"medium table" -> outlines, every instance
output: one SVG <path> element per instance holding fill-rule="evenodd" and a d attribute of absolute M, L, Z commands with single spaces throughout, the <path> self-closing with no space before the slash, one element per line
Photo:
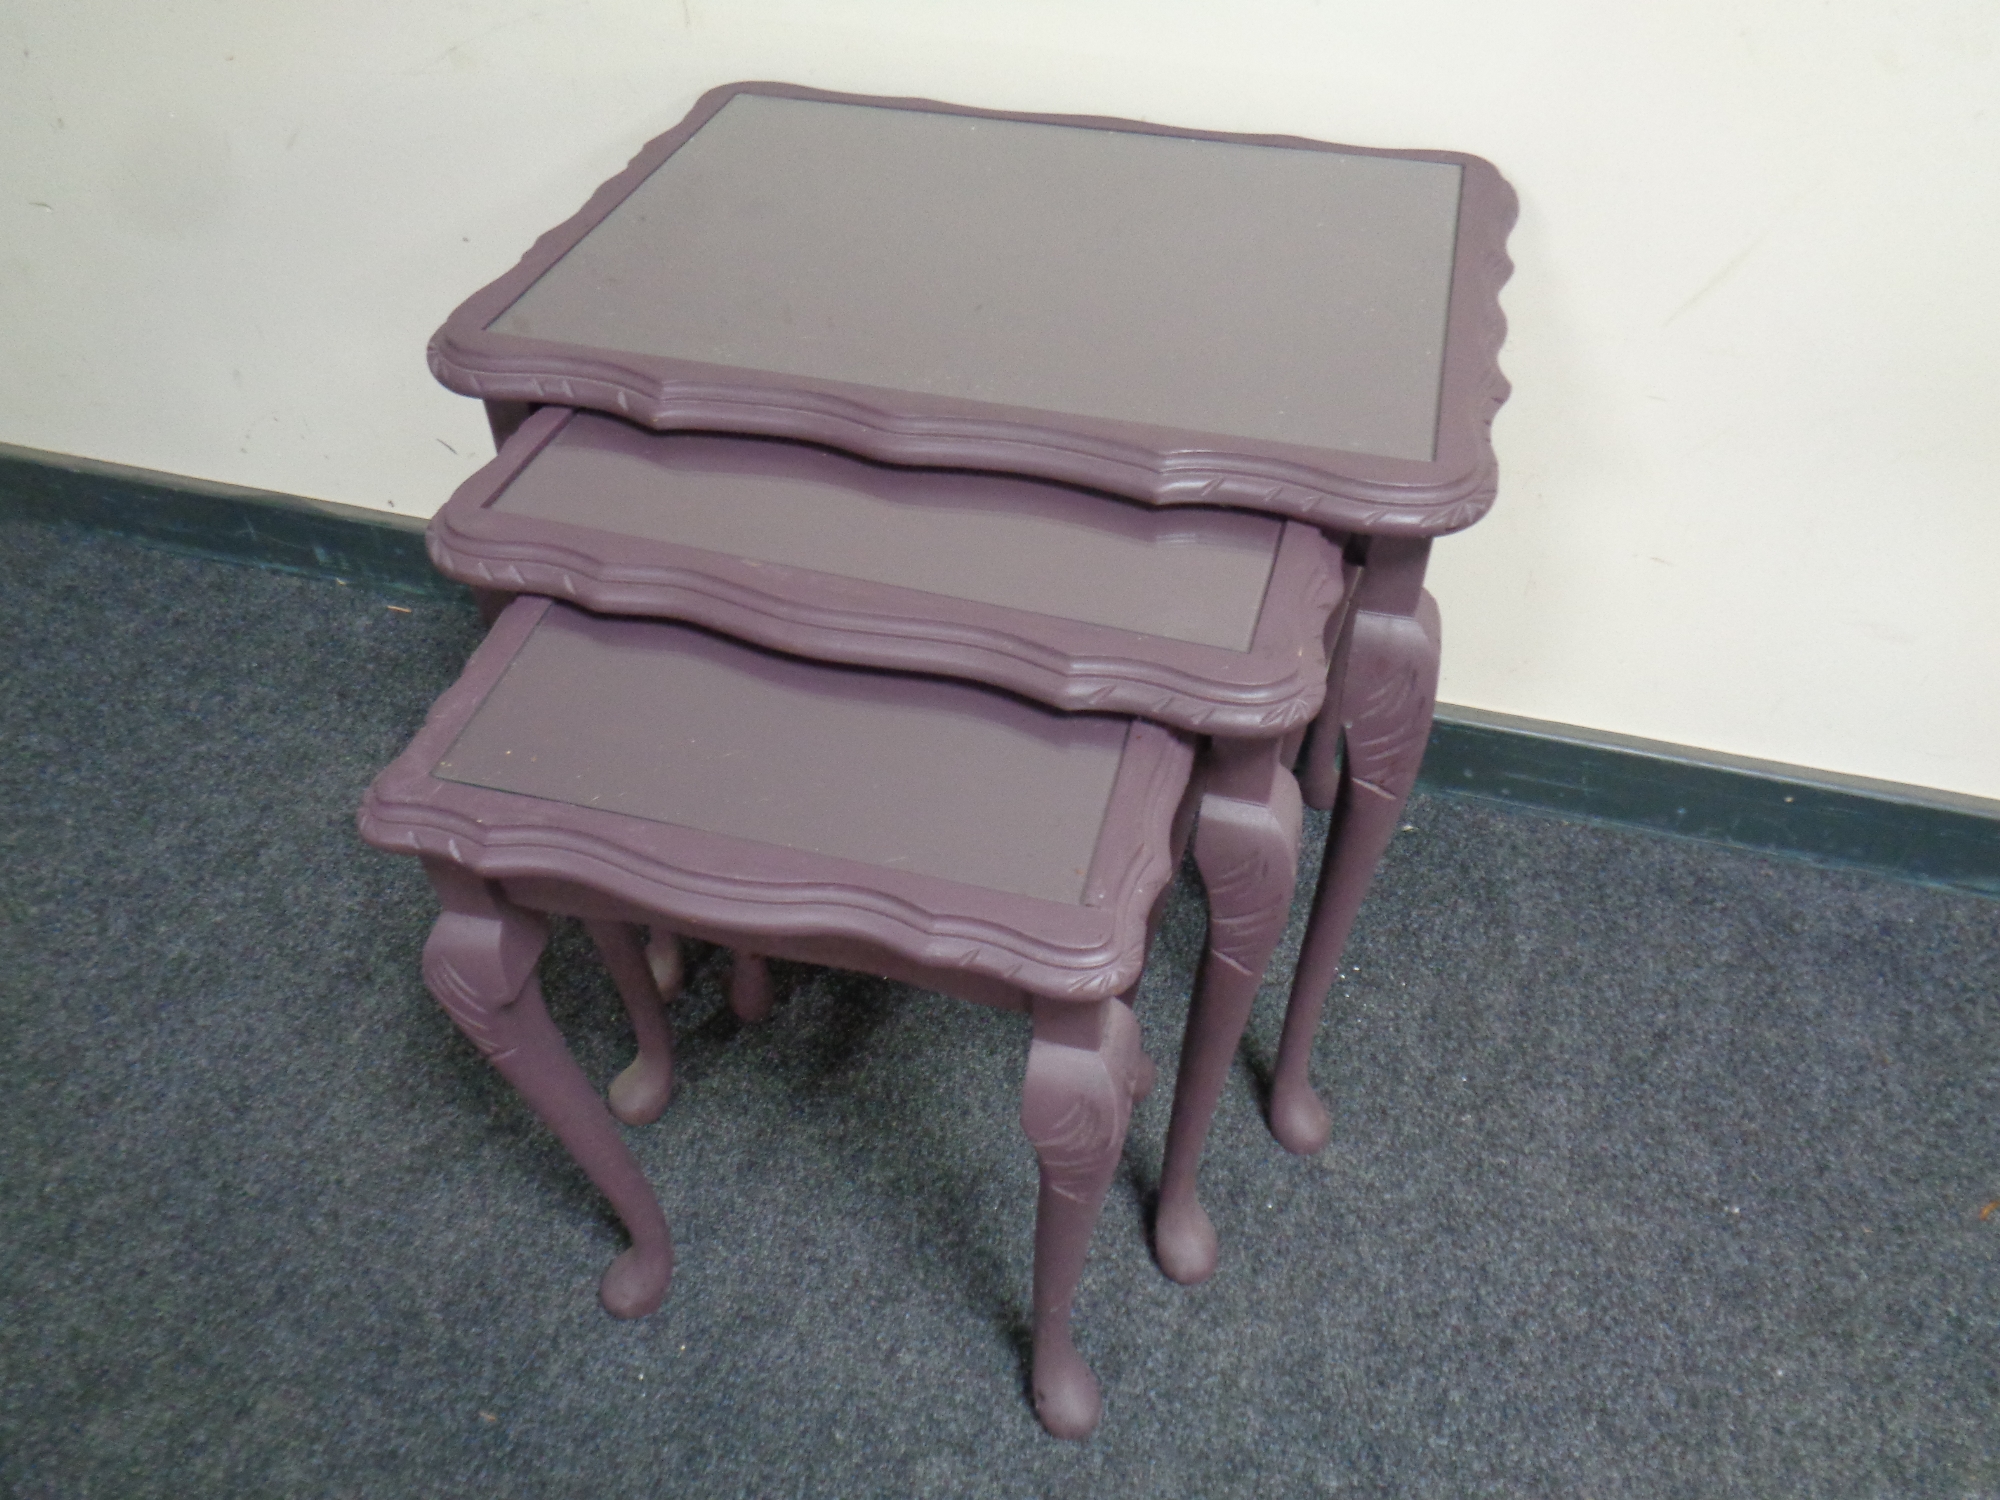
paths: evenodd
<path fill-rule="evenodd" d="M 796 442 L 649 431 L 591 413 L 546 407 L 435 515 L 428 538 L 437 566 L 496 600 L 517 592 L 567 599 L 605 613 L 686 620 L 809 659 L 952 676 L 1005 689 L 1062 710 L 1114 711 L 1207 736 L 1195 852 L 1210 895 L 1210 953 L 1192 1001 L 1153 1235 L 1161 1266 L 1180 1281 L 1211 1275 L 1219 1249 L 1195 1184 L 1201 1151 L 1250 1005 L 1289 914 L 1298 854 L 1299 796 L 1275 749 L 1304 731 L 1322 702 L 1334 612 L 1344 596 L 1341 553 L 1315 528 L 1263 515 L 1203 508 L 1163 511 L 1087 491 L 1014 477 L 891 468 Z"/>

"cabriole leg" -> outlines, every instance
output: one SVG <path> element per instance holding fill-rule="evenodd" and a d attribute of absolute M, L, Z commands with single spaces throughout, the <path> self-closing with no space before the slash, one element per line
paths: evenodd
<path fill-rule="evenodd" d="M 1327 697 L 1307 739 L 1297 773 L 1305 805 L 1322 811 L 1334 807 L 1337 801 L 1340 777 L 1340 752 L 1344 726 L 1343 715 L 1346 685 L 1356 611 L 1347 610 L 1329 660 Z"/>
<path fill-rule="evenodd" d="M 428 987 L 453 1020 L 546 1123 L 613 1206 L 632 1237 L 633 1245 L 615 1260 L 599 1283 L 605 1309 L 621 1319 L 642 1316 L 658 1309 L 672 1277 L 671 1240 L 661 1207 L 602 1101 L 568 1051 L 543 1004 L 533 969 L 548 936 L 544 918 L 506 901 L 495 886 L 450 864 L 424 861 L 444 908 L 424 949 L 423 972 Z"/>
<path fill-rule="evenodd" d="M 740 950 L 733 950 L 728 1002 L 731 1010 L 738 1020 L 746 1024 L 758 1024 L 768 1019 L 774 1009 L 775 997 L 767 960 L 761 955 Z"/>
<path fill-rule="evenodd" d="M 650 929 L 645 951 L 647 965 L 664 1003 L 671 1004 L 680 994 L 684 980 L 685 964 L 679 937 L 665 928 L 655 927 Z"/>
<path fill-rule="evenodd" d="M 1337 800 L 1339 780 L 1339 754 L 1344 724 L 1343 711 L 1347 664 L 1359 594 L 1365 574 L 1358 560 L 1364 556 L 1363 543 L 1350 538 L 1343 570 L 1345 593 L 1328 651 L 1329 666 L 1325 699 L 1307 737 L 1296 770 L 1305 806 L 1320 810 L 1331 809 Z M 1421 582 L 1421 561 L 1417 579 Z"/>
<path fill-rule="evenodd" d="M 1079 1002 L 1034 998 L 1031 1003 L 1033 1027 L 1021 1113 L 1023 1129 L 1039 1154 L 1040 1170 L 1032 1296 L 1033 1320 L 1032 1386 L 1037 1415 L 1051 1435 L 1072 1440 L 1088 1436 L 1102 1415 L 1098 1382 L 1074 1346 L 1070 1328 L 1071 1307 L 1105 1195 L 1120 1158 L 1142 1069 L 1138 1023 L 1129 1008 L 1117 1001 Z"/>
<path fill-rule="evenodd" d="M 623 922 L 587 920 L 584 924 L 613 977 L 634 1030 L 637 1055 L 609 1086 L 608 1099 L 613 1114 L 628 1125 L 645 1125 L 657 1120 L 671 1098 L 674 1083 L 672 1035 L 665 1009 L 675 994 L 662 992 L 649 963 L 640 928 Z M 677 965 L 672 976 L 678 980 Z"/>
<path fill-rule="evenodd" d="M 1181 805 L 1177 810 L 1170 828 L 1171 867 L 1177 871 L 1191 837 L 1199 805 L 1200 790 L 1195 781 L 1191 780 Z M 1149 958 L 1174 889 L 1170 881 L 1158 894 L 1148 914 L 1145 953 Z M 1151 1095 L 1157 1083 L 1157 1068 L 1151 1057 L 1142 1051 L 1139 1056 L 1134 1102 L 1142 1102 Z M 1135 1006 L 1144 978 L 1144 970 L 1118 999 L 1129 1009 Z"/>
<path fill-rule="evenodd" d="M 1156 1256 L 1164 1272 L 1178 1283 L 1195 1284 L 1213 1274 L 1219 1254 L 1214 1230 L 1196 1195 L 1197 1170 L 1205 1140 L 1268 961 L 1284 931 L 1296 878 L 1302 811 L 1297 782 L 1277 761 L 1274 744 L 1242 745 L 1219 741 L 1211 745 L 1211 765 L 1194 838 L 1196 860 L 1206 887 L 1210 911 L 1208 945 L 1190 1009 L 1165 1153 L 1154 1237 Z"/>
<path fill-rule="evenodd" d="M 1357 913 L 1413 789 L 1432 723 L 1440 657 L 1440 625 L 1436 603 L 1427 592 L 1415 591 L 1410 612 L 1369 609 L 1366 594 L 1351 626 L 1344 700 L 1346 749 L 1339 791 L 1309 925 L 1294 978 L 1273 1083 L 1270 1127 L 1285 1148 L 1302 1155 L 1319 1151 L 1331 1136 L 1331 1119 L 1310 1085 L 1309 1064 L 1320 1016 Z"/>

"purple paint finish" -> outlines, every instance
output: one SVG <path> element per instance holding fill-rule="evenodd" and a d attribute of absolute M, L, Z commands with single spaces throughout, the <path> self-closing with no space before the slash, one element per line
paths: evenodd
<path fill-rule="evenodd" d="M 1339 551 L 1312 528 L 1259 515 L 1203 509 L 1163 512 L 1068 487 L 993 475 L 887 468 L 816 447 L 780 441 L 649 432 L 599 416 L 548 408 L 528 420 L 497 459 L 464 484 L 430 524 L 430 551 L 441 570 L 478 588 L 559 596 L 602 612 L 684 619 L 812 659 L 943 674 L 1005 688 L 1061 709 L 1128 713 L 1189 730 L 1235 737 L 1276 737 L 1309 723 L 1324 693 L 1326 627 L 1343 591 Z"/>
<path fill-rule="evenodd" d="M 1211 831 L 1196 843 L 1215 900 L 1210 953 L 1180 1089 L 1157 1244 L 1171 1274 L 1196 1280 L 1214 1266 L 1213 1235 L 1193 1198 L 1193 1177 L 1219 1074 L 1268 953 L 1267 926 L 1290 888 L 1273 874 L 1296 839 L 1296 786 L 1275 765 L 1314 701 L 1320 640 L 1295 604 L 1340 570 L 1284 537 L 1250 647 L 1225 671 L 1210 627 L 1159 631 L 1141 651 L 1115 639 L 1133 616 L 1061 610 L 1022 630 L 1023 610 L 946 578 L 844 577 L 823 558 L 731 556 L 628 524 L 575 526 L 540 501 L 509 511 L 504 490 L 567 420 L 532 405 L 593 406 L 644 425 L 804 439 L 894 463 L 993 471 L 948 482 L 997 491 L 1027 475 L 1157 504 L 1263 510 L 1345 535 L 1350 601 L 1304 776 L 1309 800 L 1340 803 L 1286 1023 L 1272 1127 L 1296 1151 L 1324 1142 L 1326 1119 L 1305 1078 L 1312 1032 L 1341 948 L 1420 759 L 1436 672 L 1436 612 L 1421 591 L 1427 538 L 1471 524 L 1491 503 L 1496 482 L 1488 429 L 1509 389 L 1497 366 L 1514 194 L 1486 162 L 1453 153 L 1374 151 L 1280 137 L 1226 136 L 1115 120 L 1007 115 L 909 99 L 863 99 L 768 83 L 716 89 L 503 277 L 462 305 L 432 342 L 432 369 L 452 388 L 486 398 L 497 439 L 528 429 L 437 518 L 431 545 L 441 567 L 498 596 L 544 590 L 605 610 L 674 615 L 791 652 L 987 681 L 1062 708 L 1113 708 L 1219 736 L 1204 808 Z M 1321 215 L 1313 233 L 1284 229 L 1298 212 Z"/>
<path fill-rule="evenodd" d="M 737 1013 L 760 1019 L 771 1007 L 765 954 L 859 969 L 1029 1013 L 1032 1027 L 1020 1118 L 1041 1166 L 1032 1302 L 1034 1402 L 1045 1427 L 1059 1437 L 1086 1437 L 1102 1412 L 1098 1384 L 1070 1337 L 1070 1310 L 1103 1199 L 1118 1164 L 1133 1102 L 1153 1079 L 1123 994 L 1136 982 L 1157 903 L 1173 873 L 1194 756 L 1187 740 L 1145 722 L 1065 716 L 955 684 L 784 661 L 671 624 L 593 619 L 549 600 L 519 599 L 508 608 L 412 744 L 372 785 L 359 816 L 362 835 L 378 847 L 422 855 L 444 909 L 425 952 L 425 979 L 455 1022 L 520 1092 L 614 1205 L 633 1239 L 600 1281 L 600 1300 L 617 1317 L 643 1316 L 660 1306 L 672 1277 L 672 1240 L 656 1200 L 607 1111 L 551 1025 L 533 976 L 551 912 L 583 916 L 604 954 L 639 1033 L 640 1058 L 612 1087 L 612 1107 L 626 1121 L 656 1116 L 671 1090 L 671 1051 L 658 986 L 678 982 L 678 964 L 659 929 L 726 943 L 743 955 L 731 994 Z M 1048 900 L 856 856 L 905 797 L 919 809 L 951 797 L 988 809 L 979 837 L 1059 863 L 1072 857 L 1042 831 L 1019 834 L 1020 791 L 986 786 L 1018 761 L 1023 740 L 1086 751 L 1042 766 L 1043 789 L 1089 828 L 1073 900 Z M 793 757 L 841 764 L 849 799 L 827 784 L 807 789 L 813 818 L 852 824 L 825 835 L 842 853 L 805 850 L 658 819 L 663 811 L 731 759 L 764 755 L 770 735 Z M 902 708 L 975 727 L 943 760 L 877 759 L 908 728 Z M 658 704 L 621 674 L 635 658 L 647 672 L 667 658 L 734 662 L 734 680 L 657 681 Z M 560 792 L 554 797 L 447 779 L 468 757 L 507 762 L 509 743 L 532 768 L 486 776 Z M 580 789 L 617 782 L 650 811 L 642 817 L 571 799 Z M 732 788 L 701 820 L 712 825 L 763 817 L 728 767 Z M 797 690 L 748 722 L 735 701 L 776 686 Z M 792 798 L 779 767 L 770 794 Z M 635 928 L 656 929 L 650 957 Z M 538 664 L 539 643 L 560 648 Z"/>
<path fill-rule="evenodd" d="M 1092 998 L 1119 993 L 1137 977 L 1140 942 L 1151 900 L 1172 876 L 1164 828 L 1192 769 L 1193 747 L 1170 730 L 1142 722 L 1057 715 L 955 683 L 891 674 L 855 673 L 777 657 L 665 623 L 597 620 L 547 600 L 520 599 L 510 606 L 408 750 L 377 778 L 364 808 L 363 834 L 380 847 L 450 859 L 493 880 L 556 879 L 595 889 L 607 899 L 588 910 L 559 908 L 574 915 L 644 922 L 646 912 L 671 914 L 677 932 L 785 958 L 784 938 L 802 922 L 923 966 L 953 965 L 1048 994 Z M 469 785 L 435 775 L 549 614 L 588 636 L 600 630 L 608 655 L 624 647 L 644 657 L 693 639 L 705 650 L 733 652 L 746 675 L 768 674 L 797 688 L 795 724 L 766 716 L 756 728 L 791 755 L 850 760 L 856 787 L 878 779 L 873 754 L 903 725 L 902 709 L 1019 714 L 1012 727 L 1029 738 L 1041 724 L 1058 747 L 1081 730 L 1081 755 L 1063 773 L 1101 785 L 1102 733 L 1123 737 L 1104 800 L 1087 814 L 1099 832 L 1081 879 L 1081 902 L 1051 900 L 929 873 L 612 811 L 581 803 Z M 1023 857 L 1052 862 L 1053 878 L 1074 878 L 1075 861 L 1012 835 L 1019 790 L 991 798 L 985 774 L 1009 758 L 1006 745 L 925 769 L 928 786 L 904 786 L 928 804 L 955 796 L 987 809 L 986 838 L 1020 844 Z M 843 748 L 815 725 L 837 682 L 866 682 L 881 710 L 867 738 Z M 589 762 L 603 754 L 582 731 L 627 711 L 615 702 L 579 717 L 571 704 L 552 741 Z M 626 755 L 663 770 L 671 744 L 620 735 Z M 698 732 L 706 704 L 677 708 L 684 730 Z M 533 721 L 502 695 L 497 702 L 508 718 Z M 727 921 L 708 927 L 709 913 L 727 913 Z M 1074 788 L 1049 788 L 1067 801 Z"/>
<path fill-rule="evenodd" d="M 431 368 L 451 388 L 495 401 L 596 407 L 654 427 L 749 432 L 825 443 L 887 461 L 1034 475 L 1149 501 L 1263 510 L 1343 531 L 1429 536 L 1471 524 L 1494 496 L 1490 422 L 1508 390 L 1496 364 L 1514 194 L 1488 163 L 1459 153 L 1358 149 L 1286 137 L 1227 135 L 1103 119 L 1005 114 L 917 100 L 836 95 L 779 84 L 735 84 L 713 91 L 508 273 L 461 305 L 432 341 Z"/>
<path fill-rule="evenodd" d="M 1072 905 L 1079 904 L 1130 726 L 1124 718 L 1063 714 L 961 683 L 821 666 L 764 653 L 683 625 L 551 610 L 430 774 L 440 779 Z"/>
<path fill-rule="evenodd" d="M 802 569 L 1242 653 L 1250 649 L 1286 522 L 1248 512 L 1192 509 L 1165 512 L 1074 488 L 1004 476 L 884 466 L 820 447 L 770 439 L 655 433 L 597 414 L 575 413 L 487 504 L 497 514 L 567 522 L 632 540 L 658 540 L 762 565 Z"/>

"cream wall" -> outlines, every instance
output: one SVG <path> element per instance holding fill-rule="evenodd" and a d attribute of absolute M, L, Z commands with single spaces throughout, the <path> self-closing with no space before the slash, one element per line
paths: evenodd
<path fill-rule="evenodd" d="M 469 0 L 421 5 L 380 0 L 13 0 L 0 21 L 0 441 L 269 489 L 427 515 L 489 449 L 476 406 L 433 385 L 421 357 L 433 326 L 714 83 L 753 76 L 1010 108 L 1099 113 L 1378 145 L 1451 147 L 1490 156 L 1521 193 L 1505 362 L 1517 393 L 1498 421 L 1502 499 L 1486 522 L 1438 546 L 1432 577 L 1446 614 L 1446 701 L 1843 772 L 2000 798 L 2000 512 L 1993 475 L 2000 470 L 2000 6 L 1939 0 L 1608 6 L 1578 0 L 1382 5 L 1372 0 L 853 0 Z"/>

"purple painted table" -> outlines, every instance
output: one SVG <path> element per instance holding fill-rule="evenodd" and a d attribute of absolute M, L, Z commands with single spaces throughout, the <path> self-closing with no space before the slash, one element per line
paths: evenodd
<path fill-rule="evenodd" d="M 771 83 L 716 89 L 504 275 L 460 306 L 432 341 L 431 368 L 451 388 L 483 398 L 503 439 L 539 404 L 595 408 L 646 426 L 802 439 L 888 462 L 1038 477 L 1159 506 L 1226 507 L 1307 522 L 1344 551 L 1350 584 L 1323 716 L 1300 773 L 1306 800 L 1337 809 L 1276 1066 L 1271 1124 L 1294 1151 L 1323 1146 L 1331 1126 L 1307 1079 L 1312 1036 L 1349 927 L 1410 790 L 1429 730 L 1439 651 L 1437 609 L 1421 587 L 1430 539 L 1478 520 L 1496 489 L 1489 425 L 1508 388 L 1496 365 L 1514 194 L 1488 163 L 1456 153 L 1359 149 L 1283 137 L 1229 136 L 1112 120 L 998 114 L 919 100 L 858 99 Z M 1214 725 L 1212 838 L 1232 843 L 1226 886 L 1256 887 L 1265 910 L 1291 888 L 1275 866 L 1296 835 L 1296 787 L 1279 761 L 1285 733 L 1256 742 Z M 1162 1213 L 1162 1264 L 1182 1279 L 1200 1279 L 1215 1257 L 1189 1183 L 1186 1212 Z M 1233 1048 L 1262 959 L 1195 1019 L 1206 1038 L 1186 1050 L 1207 1068 L 1222 1037 Z M 1045 660 L 1033 670 L 987 649 L 997 681 L 1089 677 Z M 868 661 L 928 648 L 895 612 Z M 439 544 L 469 558 L 470 521 Z M 634 608 L 629 570 L 611 582 Z"/>
<path fill-rule="evenodd" d="M 495 402 L 592 406 L 656 428 L 750 432 L 807 439 L 892 462 L 1034 475 L 1161 504 L 1223 505 L 1289 515 L 1340 533 L 1423 538 L 1470 525 L 1492 502 L 1496 478 L 1487 428 L 1507 389 L 1494 360 L 1505 329 L 1497 304 L 1515 199 L 1489 163 L 1460 153 L 1368 150 L 1283 137 L 1220 135 L 1118 120 L 1001 114 L 918 100 L 873 99 L 763 83 L 718 87 L 506 273 L 456 310 L 431 343 L 431 369 L 448 387 Z"/>
<path fill-rule="evenodd" d="M 597 1093 L 572 1060 L 544 1010 L 533 974 L 551 912 L 583 918 L 606 956 L 635 1024 L 641 1056 L 612 1087 L 612 1107 L 631 1123 L 656 1117 L 671 1089 L 671 1047 L 660 996 L 640 949 L 641 924 L 758 953 L 861 970 L 1030 1015 L 1022 1123 L 1042 1162 L 1033 1291 L 1035 1408 L 1057 1436 L 1083 1437 L 1099 1419 L 1098 1386 L 1069 1337 L 1070 1304 L 1135 1101 L 1152 1083 L 1125 997 L 1143 966 L 1151 913 L 1173 874 L 1194 754 L 1188 738 L 1147 722 L 1103 714 L 1064 714 L 962 683 L 799 662 L 674 623 L 598 617 L 549 600 L 522 598 L 510 605 L 409 748 L 374 783 L 359 815 L 363 837 L 379 848 L 420 855 L 445 908 L 424 951 L 424 977 L 441 1005 L 550 1126 L 616 1208 L 634 1241 L 603 1276 L 604 1305 L 628 1318 L 657 1308 L 671 1279 L 671 1240 L 657 1201 Z"/>

